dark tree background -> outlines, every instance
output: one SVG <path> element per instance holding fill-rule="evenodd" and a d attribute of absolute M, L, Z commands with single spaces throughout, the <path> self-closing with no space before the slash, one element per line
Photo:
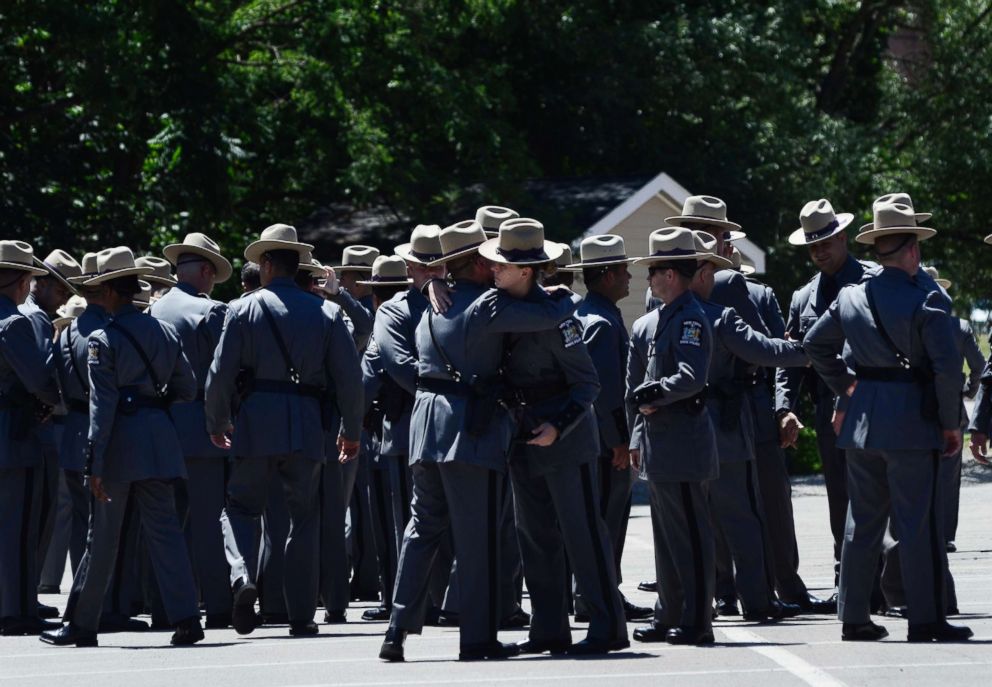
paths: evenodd
<path fill-rule="evenodd" d="M 675 1 L 447 0 L 259 0 L 248 2 L 157 0 L 7 0 L 0 5 L 0 205 L 6 236 L 32 240 L 39 253 L 57 246 L 77 252 L 118 243 L 153 251 L 188 231 L 202 230 L 220 239 L 233 255 L 270 222 L 287 221 L 310 227 L 328 250 L 353 239 L 386 245 L 416 221 L 447 224 L 476 203 L 525 204 L 528 180 L 653 176 L 664 169 L 691 190 L 722 196 L 753 238 L 769 250 L 770 279 L 783 297 L 810 271 L 804 254 L 784 243 L 804 202 L 824 196 L 868 222 L 871 199 L 893 189 L 911 192 L 919 210 L 932 211 L 939 237 L 925 245 L 925 256 L 956 282 L 954 293 L 961 306 L 981 301 L 992 273 L 982 241 L 992 216 L 992 20 L 989 0 L 884 0 Z M 548 225 L 558 239 L 572 238 L 586 227 L 568 224 L 567 217 Z"/>

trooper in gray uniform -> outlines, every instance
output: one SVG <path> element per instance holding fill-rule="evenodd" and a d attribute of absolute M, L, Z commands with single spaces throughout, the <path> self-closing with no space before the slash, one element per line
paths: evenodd
<path fill-rule="evenodd" d="M 231 263 L 223 257 L 217 244 L 203 233 L 189 233 L 181 243 L 165 246 L 163 253 L 176 270 L 177 284 L 150 306 L 148 313 L 160 321 L 167 322 L 176 329 L 197 380 L 197 396 L 188 403 L 177 403 L 170 410 L 182 444 L 188 478 L 182 494 L 180 511 L 201 596 L 206 608 L 206 628 L 223 628 L 229 625 L 232 606 L 228 566 L 224 555 L 223 538 L 217 526 L 224 504 L 228 458 L 227 451 L 214 446 L 207 433 L 204 410 L 204 386 L 227 313 L 227 305 L 209 298 L 215 285 L 227 281 L 233 274 Z"/>
<path fill-rule="evenodd" d="M 569 653 L 575 655 L 603 654 L 629 646 L 621 598 L 617 588 L 612 546 L 600 509 L 594 462 L 598 454 L 599 437 L 591 406 L 599 391 L 598 376 L 582 340 L 580 321 L 573 316 L 544 331 L 508 335 L 501 372 L 506 386 L 503 394 L 517 424 L 509 456 L 517 528 L 525 578 L 533 610 L 528 641 L 519 644 L 522 653 Z M 497 237 L 479 247 L 480 254 L 493 262 L 496 288 L 517 299 L 538 303 L 551 298 L 539 285 L 539 273 L 547 269 L 562 250 L 559 244 L 544 240 L 543 226 L 534 220 L 516 219 L 504 222 Z M 566 551 L 589 618 L 588 637 L 573 646 L 568 619 L 568 590 L 562 583 L 566 576 Z"/>
<path fill-rule="evenodd" d="M 670 227 L 654 231 L 649 238 L 649 256 L 640 260 L 648 263 L 651 291 L 664 305 L 639 318 L 633 325 L 626 377 L 631 461 L 650 488 L 658 595 L 652 624 L 634 630 L 634 640 L 646 642 L 666 641 L 678 644 L 709 644 L 713 642 L 711 605 L 714 594 L 714 540 L 707 497 L 707 483 L 720 474 L 715 434 L 704 393 L 713 347 L 713 336 L 709 320 L 689 287 L 700 261 L 721 261 L 687 229 Z"/>
<path fill-rule="evenodd" d="M 0 635 L 35 634 L 58 626 L 38 618 L 37 577 L 39 523 L 37 504 L 41 498 L 42 482 L 41 447 L 33 428 L 48 414 L 44 406 L 55 406 L 59 400 L 57 385 L 46 359 L 49 351 L 39 348 L 30 320 L 17 310 L 29 295 L 32 277 L 48 274 L 47 269 L 35 266 L 32 247 L 23 241 L 0 241 L 0 379 Z"/>
<path fill-rule="evenodd" d="M 494 381 L 503 357 L 503 333 L 544 330 L 572 313 L 579 297 L 562 297 L 535 303 L 515 299 L 488 288 L 492 278 L 488 261 L 476 253 L 486 237 L 479 223 L 470 220 L 447 227 L 440 235 L 444 255 L 439 262 L 446 263 L 454 282 L 450 308 L 441 316 L 429 310 L 416 329 L 419 381 L 411 422 L 410 453 L 414 484 L 413 513 L 404 537 L 393 601 L 393 613 L 379 658 L 394 661 L 403 659 L 403 642 L 408 632 L 420 633 L 424 619 L 432 563 L 442 539 L 452 530 L 459 564 L 460 659 L 502 658 L 518 653 L 518 647 L 497 642 L 500 603 L 499 582 L 496 573 L 499 563 L 498 523 L 503 477 L 512 431 L 511 419 L 498 403 Z"/>
<path fill-rule="evenodd" d="M 268 227 L 245 251 L 245 258 L 260 265 L 262 288 L 231 303 L 224 330 L 207 378 L 205 411 L 208 430 L 215 445 L 230 448 L 233 458 L 224 510 L 221 520 L 234 597 L 232 623 L 239 634 L 251 633 L 256 623 L 254 604 L 257 597 L 258 541 L 256 530 L 265 506 L 270 481 L 281 481 L 290 515 L 290 535 L 286 544 L 286 576 L 284 588 L 291 635 L 311 635 L 319 631 L 313 621 L 317 596 L 318 490 L 320 466 L 325 457 L 322 414 L 332 414 L 325 400 L 332 388 L 337 398 L 351 398 L 352 402 L 339 404 L 341 416 L 340 452 L 346 461 L 357 454 L 361 419 L 361 373 L 355 347 L 338 309 L 299 289 L 293 281 L 301 256 L 313 247 L 299 242 L 294 227 L 279 224 Z M 240 404 L 232 423 L 232 400 L 238 393 Z"/>
<path fill-rule="evenodd" d="M 803 344 L 819 374 L 840 399 L 834 420 L 838 446 L 847 450 L 849 509 L 841 562 L 839 608 L 844 640 L 878 640 L 888 635 L 885 629 L 869 621 L 870 597 L 888 517 L 900 536 L 899 549 L 907 598 L 908 641 L 960 641 L 971 636 L 970 628 L 948 625 L 945 616 L 946 595 L 944 585 L 946 565 L 939 470 L 940 455 L 951 456 L 961 444 L 962 358 L 954 343 L 955 322 L 947 314 L 946 296 L 916 279 L 920 258 L 918 242 L 936 235 L 934 230 L 918 226 L 912 206 L 895 203 L 875 206 L 873 223 L 863 227 L 855 240 L 871 245 L 883 269 L 869 282 L 842 289 L 833 304 L 808 332 Z M 839 357 L 847 346 L 848 363 Z"/>
<path fill-rule="evenodd" d="M 150 270 L 135 266 L 133 254 L 127 247 L 102 250 L 97 257 L 98 274 L 82 283 L 86 287 L 101 286 L 104 303 L 113 318 L 103 329 L 91 333 L 86 347 L 90 386 L 90 416 L 87 473 L 94 498 L 86 551 L 74 579 L 69 604 L 73 609 L 70 621 L 57 631 L 42 633 L 41 640 L 54 645 L 95 646 L 105 595 L 113 569 L 129 495 L 133 496 L 140 514 L 146 542 L 169 622 L 177 628 L 170 641 L 174 645 L 188 645 L 203 639 L 192 570 L 176 511 L 173 482 L 186 476 L 179 438 L 168 413 L 171 403 L 192 400 L 197 384 L 174 327 L 136 311 L 132 301 L 140 289 L 137 278 Z"/>
<path fill-rule="evenodd" d="M 585 238 L 580 245 L 580 261 L 570 264 L 567 270 L 581 271 L 588 292 L 577 310 L 584 342 L 598 374 L 600 390 L 594 404 L 595 416 L 600 442 L 599 457 L 595 465 L 600 489 L 600 513 L 608 527 L 614 555 L 615 575 L 619 583 L 621 576 L 621 561 L 630 510 L 634 473 L 631 469 L 628 449 L 629 437 L 625 405 L 625 378 L 629 339 L 621 312 L 616 304 L 629 294 L 630 273 L 623 238 L 618 236 L 606 234 Z M 653 613 L 651 608 L 637 606 L 623 598 L 626 620 L 648 619 Z M 577 620 L 586 614 L 580 594 L 575 599 Z"/>

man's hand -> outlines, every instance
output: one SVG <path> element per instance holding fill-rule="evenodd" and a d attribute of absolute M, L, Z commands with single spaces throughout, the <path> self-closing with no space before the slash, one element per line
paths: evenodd
<path fill-rule="evenodd" d="M 360 446 L 360 441 L 351 441 L 346 439 L 340 435 L 337 440 L 337 446 L 339 451 L 339 455 L 338 459 L 340 464 L 347 464 L 358 457 Z"/>
<path fill-rule="evenodd" d="M 631 464 L 634 469 L 639 471 L 641 466 L 640 453 L 639 449 L 630 449 L 629 452 L 630 460 Z"/>
<path fill-rule="evenodd" d="M 455 290 L 448 286 L 446 282 L 440 279 L 432 279 L 427 286 L 428 298 L 435 312 L 440 314 L 444 314 L 452 304 L 450 293 Z"/>
<path fill-rule="evenodd" d="M 612 448 L 612 458 L 611 462 L 612 466 L 615 470 L 622 471 L 630 468 L 631 460 L 630 453 L 626 445 L 620 444 Z"/>
<path fill-rule="evenodd" d="M 832 417 L 832 425 L 835 435 L 839 436 L 845 417 L 846 411 L 835 410 Z"/>
<path fill-rule="evenodd" d="M 107 494 L 103 487 L 102 477 L 91 476 L 88 478 L 90 489 L 95 498 L 100 502 L 107 503 L 111 501 L 110 497 Z"/>
<path fill-rule="evenodd" d="M 337 296 L 340 291 L 340 285 L 335 270 L 331 267 L 324 267 L 325 277 L 325 282 L 321 288 L 326 293 L 331 296 Z"/>
<path fill-rule="evenodd" d="M 649 416 L 656 412 L 658 408 L 653 406 L 647 405 L 639 406 L 638 410 L 641 414 L 645 416 Z"/>
<path fill-rule="evenodd" d="M 228 426 L 224 433 L 218 434 L 211 434 L 210 437 L 211 441 L 216 447 L 227 450 L 231 449 L 231 443 L 230 436 L 234 430 L 233 425 L 228 425 Z"/>
<path fill-rule="evenodd" d="M 959 428 L 954 430 L 943 430 L 944 449 L 942 455 L 944 457 L 951 457 L 961 450 L 963 445 L 962 432 Z"/>
<path fill-rule="evenodd" d="M 796 447 L 800 430 L 804 428 L 804 426 L 793 412 L 789 412 L 781 416 L 779 422 L 780 444 L 782 448 Z"/>
<path fill-rule="evenodd" d="M 557 429 L 551 423 L 544 422 L 531 431 L 533 438 L 527 442 L 527 444 L 542 447 L 547 447 L 554 443 L 557 439 L 559 434 Z"/>
<path fill-rule="evenodd" d="M 971 452 L 976 461 L 984 465 L 990 465 L 990 463 L 987 452 L 988 435 L 981 432 L 971 432 L 970 446 Z"/>
<path fill-rule="evenodd" d="M 542 287 L 547 294 L 557 297 L 563 297 L 570 296 L 574 293 L 569 287 L 563 284 L 559 284 L 555 285 Z"/>

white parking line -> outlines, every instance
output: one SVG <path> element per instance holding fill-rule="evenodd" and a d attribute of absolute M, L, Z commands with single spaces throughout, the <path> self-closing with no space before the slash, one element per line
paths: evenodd
<path fill-rule="evenodd" d="M 793 653 L 782 647 L 767 645 L 767 640 L 755 633 L 741 628 L 719 628 L 722 633 L 730 642 L 755 644 L 749 647 L 757 653 L 771 660 L 793 675 L 812 687 L 841 687 L 846 684 L 834 678 L 823 670 L 804 660 Z"/>

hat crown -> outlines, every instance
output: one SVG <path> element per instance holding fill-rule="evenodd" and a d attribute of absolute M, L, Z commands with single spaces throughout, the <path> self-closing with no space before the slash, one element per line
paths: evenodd
<path fill-rule="evenodd" d="M 441 231 L 439 237 L 443 254 L 446 256 L 456 252 L 480 245 L 487 239 L 482 226 L 475 219 L 460 221 L 445 228 Z"/>
<path fill-rule="evenodd" d="M 57 314 L 62 317 L 67 317 L 74 318 L 80 316 L 87 306 L 87 301 L 79 295 L 71 295 L 66 303 L 57 310 Z"/>
<path fill-rule="evenodd" d="M 491 205 L 480 207 L 477 211 L 475 219 L 484 230 L 498 230 L 502 223 L 508 220 L 520 217 L 519 213 L 509 208 L 500 206 Z"/>
<path fill-rule="evenodd" d="M 342 255 L 342 259 L 341 268 L 351 267 L 372 267 L 375 261 L 380 255 L 380 251 L 376 248 L 370 246 L 360 245 L 346 246 Z"/>
<path fill-rule="evenodd" d="M 810 234 L 815 234 L 827 229 L 832 229 L 837 226 L 838 220 L 835 212 L 830 202 L 824 198 L 819 200 L 807 202 L 800 212 L 800 223 L 805 233 Z"/>
<path fill-rule="evenodd" d="M 269 241 L 298 242 L 297 231 L 295 227 L 285 224 L 279 224 L 271 225 L 263 230 L 260 235 L 259 240 L 264 241 Z"/>
<path fill-rule="evenodd" d="M 562 254 L 554 261 L 558 267 L 566 267 L 573 263 L 573 256 L 571 248 L 568 243 L 560 243 L 559 245 L 562 249 Z"/>
<path fill-rule="evenodd" d="M 136 267 L 132 250 L 128 247 L 120 246 L 102 250 L 97 253 L 97 274 L 104 274 L 121 270 L 131 269 Z"/>
<path fill-rule="evenodd" d="M 205 234 L 198 232 L 193 232 L 186 235 L 181 245 L 190 246 L 208 250 L 220 254 L 220 246 Z"/>
<path fill-rule="evenodd" d="M 149 267 L 154 270 L 151 276 L 164 277 L 171 277 L 171 264 L 168 260 L 154 256 L 142 256 L 135 259 L 135 266 L 142 267 Z"/>
<path fill-rule="evenodd" d="M 34 253 L 31 245 L 23 241 L 13 240 L 2 240 L 0 243 L 0 262 L 20 264 L 27 266 L 32 266 Z"/>
<path fill-rule="evenodd" d="M 731 261 L 735 270 L 740 271 L 742 264 L 742 255 L 738 248 L 733 247 L 731 255 Z"/>
<path fill-rule="evenodd" d="M 81 265 L 83 275 L 92 275 L 96 273 L 97 269 L 97 252 L 89 252 L 84 254 Z"/>
<path fill-rule="evenodd" d="M 882 229 L 894 227 L 917 227 L 916 217 L 912 206 L 902 203 L 890 203 L 874 206 L 874 229 Z"/>
<path fill-rule="evenodd" d="M 649 251 L 652 257 L 657 257 L 661 259 L 667 256 L 675 257 L 697 253 L 696 244 L 696 231 L 680 227 L 665 227 L 653 231 L 649 237 Z"/>
<path fill-rule="evenodd" d="M 543 224 L 536 220 L 528 218 L 515 218 L 504 221 L 499 227 L 498 248 L 501 252 L 512 251 L 543 251 L 545 241 Z"/>
<path fill-rule="evenodd" d="M 399 256 L 393 255 L 388 256 L 384 255 L 379 255 L 375 260 L 372 266 L 372 281 L 405 281 L 407 278 L 407 266 L 405 260 Z"/>
<path fill-rule="evenodd" d="M 60 249 L 55 249 L 46 256 L 44 263 L 46 267 L 56 270 L 63 278 L 78 277 L 82 275 L 83 271 L 78 262 L 69 254 L 65 251 Z"/>
<path fill-rule="evenodd" d="M 140 304 L 149 304 L 151 296 L 151 283 L 139 279 L 140 290 L 134 297 L 134 302 Z"/>
<path fill-rule="evenodd" d="M 914 208 L 913 202 L 909 194 L 904 192 L 896 192 L 883 195 L 875 199 L 872 204 L 873 212 L 879 206 L 891 204 L 900 204 L 909 206 L 911 209 Z"/>
<path fill-rule="evenodd" d="M 940 278 L 938 269 L 932 266 L 925 266 L 923 269 L 930 277 L 936 281 Z"/>
<path fill-rule="evenodd" d="M 580 260 L 584 263 L 592 263 L 615 259 L 626 259 L 625 243 L 621 236 L 613 234 L 605 234 L 585 238 L 580 245 Z"/>
<path fill-rule="evenodd" d="M 416 257 L 424 255 L 439 257 L 442 252 L 440 236 L 441 232 L 440 226 L 436 225 L 417 225 L 411 234 L 411 248 Z"/>
<path fill-rule="evenodd" d="M 699 218 L 704 221 L 708 219 L 716 220 L 722 222 L 727 221 L 727 207 L 724 201 L 715 197 L 702 195 L 700 196 L 690 196 L 684 202 L 682 211 L 682 215 L 688 217 Z"/>

